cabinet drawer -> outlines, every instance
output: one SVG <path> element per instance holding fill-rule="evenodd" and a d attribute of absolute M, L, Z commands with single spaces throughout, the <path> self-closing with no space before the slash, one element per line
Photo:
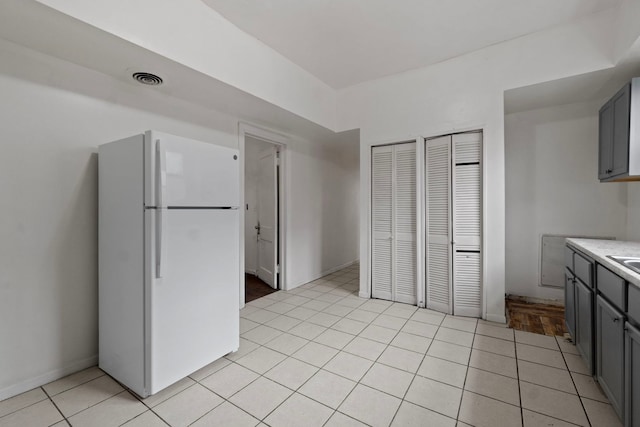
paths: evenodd
<path fill-rule="evenodd" d="M 577 253 L 575 253 L 574 258 L 574 273 L 587 287 L 592 288 L 593 286 L 593 262 L 589 260 Z"/>
<path fill-rule="evenodd" d="M 574 270 L 574 252 L 569 246 L 565 246 L 565 265 L 572 273 Z"/>
<path fill-rule="evenodd" d="M 632 284 L 628 284 L 628 294 L 627 299 L 628 309 L 627 311 L 628 317 L 632 319 L 636 324 L 640 325 L 640 289 Z"/>
<path fill-rule="evenodd" d="M 597 290 L 616 306 L 620 309 L 625 308 L 625 281 L 623 279 L 599 264 L 597 267 Z"/>

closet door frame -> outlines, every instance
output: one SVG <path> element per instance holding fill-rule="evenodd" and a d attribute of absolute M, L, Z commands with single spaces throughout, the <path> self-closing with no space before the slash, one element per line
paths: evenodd
<path fill-rule="evenodd" d="M 416 266 L 416 298 L 418 307 L 425 307 L 425 283 L 424 279 L 425 257 L 424 249 L 425 247 L 424 224 L 425 219 L 424 210 L 425 203 L 424 194 L 424 138 L 418 136 L 417 138 L 393 140 L 378 142 L 367 147 L 368 154 L 369 174 L 369 188 L 367 200 L 368 201 L 367 232 L 368 249 L 367 254 L 367 281 L 368 295 L 359 292 L 361 297 L 373 298 L 373 279 L 372 275 L 373 265 L 373 197 L 372 185 L 373 187 L 372 153 L 374 147 L 400 144 L 407 143 L 415 143 L 416 151 Z"/>

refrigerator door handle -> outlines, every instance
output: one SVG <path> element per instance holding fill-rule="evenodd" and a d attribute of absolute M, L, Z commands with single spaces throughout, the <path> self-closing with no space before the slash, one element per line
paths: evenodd
<path fill-rule="evenodd" d="M 160 139 L 156 140 L 157 177 L 156 181 L 157 197 L 157 207 L 164 207 L 165 200 L 166 182 L 166 152 L 163 144 Z"/>
<path fill-rule="evenodd" d="M 163 278 L 165 271 L 167 249 L 165 239 L 167 223 L 166 212 L 166 208 L 158 208 L 156 211 L 157 222 L 156 220 L 156 278 Z"/>

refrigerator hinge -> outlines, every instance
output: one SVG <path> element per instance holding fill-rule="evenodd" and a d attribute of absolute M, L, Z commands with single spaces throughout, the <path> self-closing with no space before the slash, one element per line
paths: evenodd
<path fill-rule="evenodd" d="M 276 265 L 276 274 L 280 274 L 280 265 L 278 265 L 280 264 Z"/>

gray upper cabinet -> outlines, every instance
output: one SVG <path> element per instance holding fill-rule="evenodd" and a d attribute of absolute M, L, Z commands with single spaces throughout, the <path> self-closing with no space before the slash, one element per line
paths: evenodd
<path fill-rule="evenodd" d="M 640 180 L 640 123 L 635 123 L 640 120 L 640 78 L 635 78 L 623 87 L 608 101 L 603 105 L 599 112 L 599 159 L 598 176 L 601 181 L 627 181 Z"/>

